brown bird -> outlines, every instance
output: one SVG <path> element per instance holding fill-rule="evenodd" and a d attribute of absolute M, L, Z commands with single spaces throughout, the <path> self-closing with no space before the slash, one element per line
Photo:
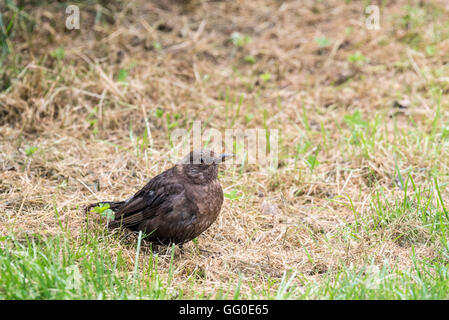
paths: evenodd
<path fill-rule="evenodd" d="M 126 201 L 112 202 L 101 202 L 89 205 L 86 212 L 100 204 L 109 204 L 115 215 L 114 220 L 108 223 L 110 228 L 124 227 L 134 231 L 142 231 L 145 239 L 152 242 L 166 245 L 171 243 L 182 244 L 195 238 L 207 229 L 216 219 L 221 209 L 223 201 L 223 190 L 217 177 L 218 171 L 218 165 L 234 154 L 223 154 L 219 156 L 215 156 L 214 152 L 209 150 L 197 150 L 191 152 L 173 167 L 151 179 L 143 188 Z"/>

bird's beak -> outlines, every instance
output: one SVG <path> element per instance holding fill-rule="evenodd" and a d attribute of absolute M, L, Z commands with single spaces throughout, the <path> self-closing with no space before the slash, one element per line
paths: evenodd
<path fill-rule="evenodd" d="M 224 153 L 226 154 L 222 154 L 220 157 L 220 161 L 221 160 L 220 162 L 223 162 L 227 159 L 236 156 L 232 153 Z"/>

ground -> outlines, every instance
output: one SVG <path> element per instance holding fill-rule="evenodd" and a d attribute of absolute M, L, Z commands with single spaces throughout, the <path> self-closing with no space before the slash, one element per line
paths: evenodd
<path fill-rule="evenodd" d="M 449 298 L 448 202 L 449 90 L 449 7 L 446 1 L 387 0 L 383 1 L 268 1 L 89 1 L 80 3 L 80 29 L 66 29 L 66 2 L 30 1 L 19 11 L 20 1 L 8 1 L 1 5 L 0 127 L 0 299 L 78 298 L 188 298 L 371 299 Z M 138 190 L 152 177 L 174 165 L 167 155 L 174 149 L 169 136 L 176 129 L 189 129 L 199 119 L 204 129 L 279 129 L 278 167 L 242 163 L 221 167 L 219 177 L 226 196 L 220 216 L 210 229 L 182 248 L 169 246 L 156 254 L 133 233 L 107 230 L 105 219 L 94 213 L 87 215 L 82 210 L 87 204 L 101 200 L 124 200 Z M 370 3 L 380 7 L 380 29 L 367 28 L 365 7 Z"/>

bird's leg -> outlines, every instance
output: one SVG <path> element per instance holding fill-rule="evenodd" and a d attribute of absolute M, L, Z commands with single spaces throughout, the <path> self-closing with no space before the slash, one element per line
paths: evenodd
<path fill-rule="evenodd" d="M 147 250 L 148 250 L 147 252 L 151 251 L 154 254 L 158 254 L 159 252 L 159 245 L 156 243 L 145 238 L 143 238 L 142 241 L 142 247 L 143 247 Z"/>
<path fill-rule="evenodd" d="M 151 249 L 153 254 L 159 254 L 159 245 L 155 244 L 157 243 L 152 242 L 151 244 L 150 242 L 150 249 Z"/>

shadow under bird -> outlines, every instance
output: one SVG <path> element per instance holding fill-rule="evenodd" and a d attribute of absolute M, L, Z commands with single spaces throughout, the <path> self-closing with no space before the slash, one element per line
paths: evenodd
<path fill-rule="evenodd" d="M 218 165 L 234 154 L 224 154 L 216 156 L 214 152 L 209 150 L 197 150 L 191 152 L 173 167 L 154 177 L 138 192 L 125 201 L 111 202 L 100 202 L 89 205 L 86 209 L 87 213 L 92 208 L 102 204 L 108 204 L 115 215 L 114 220 L 109 222 L 109 228 L 125 227 L 133 231 L 142 231 L 146 240 L 161 244 L 182 244 L 195 238 L 211 226 L 218 216 L 223 202 L 223 191 L 218 178 Z"/>

